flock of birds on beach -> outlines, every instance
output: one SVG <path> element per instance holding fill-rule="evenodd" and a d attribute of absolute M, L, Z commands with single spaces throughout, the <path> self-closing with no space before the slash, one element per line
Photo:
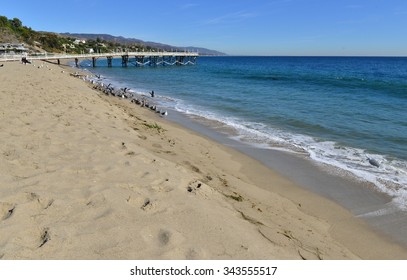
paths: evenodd
<path fill-rule="evenodd" d="M 151 105 L 145 95 L 141 95 L 141 99 L 136 97 L 130 89 L 126 87 L 117 89 L 112 86 L 111 84 L 105 85 L 102 81 L 103 78 L 99 75 L 95 75 L 96 79 L 76 72 L 74 73 L 70 73 L 70 75 L 79 78 L 83 79 L 85 81 L 89 82 L 94 85 L 93 88 L 109 96 L 113 96 L 125 99 L 130 99 L 130 102 L 143 107 L 148 108 L 153 111 L 163 116 L 167 116 L 168 114 L 167 110 L 159 109 L 156 105 L 152 103 Z M 369 164 L 377 168 L 379 168 L 381 165 L 377 160 L 373 158 L 367 157 Z M 152 98 L 155 96 L 154 91 L 150 92 L 150 97 Z M 43 64 L 38 66 L 38 68 L 43 68 L 44 66 Z M 4 64 L 1 64 L 0 67 L 4 67 Z M 60 72 L 64 73 L 65 71 L 63 70 Z M 46 65 L 47 68 L 51 69 Z"/>
<path fill-rule="evenodd" d="M 93 88 L 102 92 L 109 95 L 125 99 L 131 99 L 131 103 L 133 103 L 150 109 L 155 112 L 160 114 L 162 116 L 167 116 L 168 112 L 165 110 L 161 110 L 154 104 L 149 104 L 145 96 L 142 96 L 142 99 L 136 98 L 128 87 L 116 89 L 110 84 L 106 85 L 102 83 L 102 79 L 100 75 L 96 75 L 97 80 L 92 79 L 88 80 L 95 86 Z M 377 160 L 373 158 L 367 157 L 369 164 L 377 168 L 379 168 L 381 164 Z M 155 97 L 154 90 L 150 94 L 151 98 Z M 80 75 L 75 73 L 74 75 Z"/>
<path fill-rule="evenodd" d="M 124 99 L 130 99 L 130 102 L 143 107 L 148 108 L 153 111 L 163 116 L 168 116 L 168 111 L 163 109 L 159 109 L 153 102 L 149 101 L 145 95 L 141 95 L 141 98 L 137 98 L 133 92 L 128 87 L 122 88 L 117 88 L 113 87 L 111 83 L 107 84 L 107 85 L 103 83 L 100 75 L 96 75 L 97 80 L 93 79 L 88 76 L 84 76 L 78 73 L 70 74 L 76 77 L 82 78 L 87 81 L 94 85 L 93 88 L 103 93 L 108 96 L 112 96 L 117 97 Z M 155 94 L 153 90 L 150 94 L 150 98 L 154 98 Z"/>

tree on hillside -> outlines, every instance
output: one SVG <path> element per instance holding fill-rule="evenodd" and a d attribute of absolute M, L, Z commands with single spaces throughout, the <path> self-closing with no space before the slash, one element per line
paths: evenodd
<path fill-rule="evenodd" d="M 7 27 L 8 25 L 8 18 L 4 16 L 0 16 L 0 27 Z"/>
<path fill-rule="evenodd" d="M 20 28 L 21 26 L 22 28 L 22 22 L 21 20 L 17 18 L 12 18 L 14 19 L 10 20 L 10 23 L 13 29 L 14 28 L 16 30 Z"/>
<path fill-rule="evenodd" d="M 60 42 L 59 44 L 58 36 L 54 34 L 45 34 L 40 37 L 40 41 L 45 49 L 54 50 L 59 49 L 61 46 Z"/>

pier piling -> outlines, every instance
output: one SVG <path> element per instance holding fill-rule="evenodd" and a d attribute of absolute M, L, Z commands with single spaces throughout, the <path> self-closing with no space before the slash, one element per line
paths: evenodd
<path fill-rule="evenodd" d="M 126 67 L 128 66 L 129 56 L 130 55 L 123 55 L 122 58 L 122 67 Z"/>
<path fill-rule="evenodd" d="M 92 57 L 92 67 L 95 68 L 96 66 L 96 62 L 97 58 L 96 57 Z"/>
<path fill-rule="evenodd" d="M 112 61 L 113 57 L 111 56 L 107 56 L 107 59 L 108 67 L 112 67 Z"/>

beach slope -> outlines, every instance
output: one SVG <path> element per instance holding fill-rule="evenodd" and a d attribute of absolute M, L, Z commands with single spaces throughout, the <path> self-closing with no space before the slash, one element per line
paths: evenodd
<path fill-rule="evenodd" d="M 359 259 L 399 259 L 407 256 L 404 248 L 389 241 L 372 231 L 342 208 L 322 198 L 305 191 L 253 159 L 189 131 L 125 100 L 107 96 L 93 89 L 92 85 L 68 74 L 72 70 L 45 63 L 43 67 L 16 63 L 6 63 L 0 70 L 0 149 L 0 259 Z M 333 213 L 329 220 L 317 215 L 316 209 Z M 277 192 L 278 188 L 288 190 L 290 197 Z"/>

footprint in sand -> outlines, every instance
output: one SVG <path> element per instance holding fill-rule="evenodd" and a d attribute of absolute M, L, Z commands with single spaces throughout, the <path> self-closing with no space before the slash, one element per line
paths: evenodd
<path fill-rule="evenodd" d="M 136 153 L 134 151 L 130 151 L 125 154 L 127 156 L 136 156 Z"/>
<path fill-rule="evenodd" d="M 41 248 L 42 247 L 51 239 L 50 234 L 49 228 L 44 228 L 42 231 L 40 238 L 40 244 L 38 248 Z"/>
<path fill-rule="evenodd" d="M 38 201 L 43 209 L 45 210 L 49 208 L 54 203 L 54 199 L 50 199 L 46 198 L 47 199 L 39 199 Z"/>
<path fill-rule="evenodd" d="M 199 180 L 195 180 L 190 182 L 186 188 L 187 194 L 193 194 L 202 199 L 212 199 L 215 197 L 221 197 L 221 194 L 208 185 Z"/>
<path fill-rule="evenodd" d="M 189 168 L 193 171 L 197 173 L 201 173 L 200 169 L 199 168 L 188 161 L 184 161 L 183 163 Z"/>
<path fill-rule="evenodd" d="M 194 260 L 205 259 L 206 255 L 204 249 L 202 248 L 190 248 L 186 251 L 185 255 L 185 259 L 188 260 Z"/>
<path fill-rule="evenodd" d="M 155 148 L 159 148 L 160 150 L 162 147 L 162 145 L 155 143 L 151 145 Z"/>
<path fill-rule="evenodd" d="M 161 246 L 165 246 L 170 242 L 171 234 L 169 231 L 165 230 L 160 230 L 159 234 L 158 235 L 159 242 Z"/>
<path fill-rule="evenodd" d="M 156 202 L 154 202 L 149 198 L 145 198 L 143 201 L 143 198 L 139 196 L 129 196 L 126 200 L 130 205 L 134 207 L 138 207 L 142 210 L 146 212 L 151 212 L 151 211 L 155 212 L 157 210 L 156 207 Z"/>
<path fill-rule="evenodd" d="M 10 203 L 6 203 L 0 202 L 0 219 L 1 221 L 9 219 L 13 214 L 15 210 L 15 205 Z"/>
<path fill-rule="evenodd" d="M 16 151 L 15 149 L 9 149 L 3 152 L 3 156 L 9 161 L 13 161 L 19 158 L 19 156 Z"/>
<path fill-rule="evenodd" d="M 152 203 L 150 199 L 148 198 L 146 198 L 142 206 L 141 207 L 142 210 L 146 211 L 151 209 L 152 207 Z"/>
<path fill-rule="evenodd" d="M 196 193 L 196 191 L 202 187 L 202 182 L 198 181 L 194 181 L 190 183 L 187 188 L 187 191 L 191 193 Z"/>
<path fill-rule="evenodd" d="M 30 201 L 37 201 L 41 208 L 43 209 L 47 209 L 54 203 L 54 199 L 45 197 L 41 197 L 37 194 L 32 192 L 27 194 L 27 200 Z"/>
<path fill-rule="evenodd" d="M 39 195 L 35 193 L 31 192 L 29 193 L 27 193 L 27 201 L 31 201 L 39 199 Z"/>
<path fill-rule="evenodd" d="M 86 204 L 87 206 L 92 207 L 97 207 L 104 206 L 106 201 L 106 197 L 102 194 L 96 194 L 90 198 Z"/>
<path fill-rule="evenodd" d="M 198 184 L 189 185 L 187 189 L 188 192 L 196 192 L 196 190 L 200 188 L 202 185 L 201 183 L 196 183 Z"/>
<path fill-rule="evenodd" d="M 161 253 L 173 251 L 183 251 L 183 255 L 185 255 L 185 242 L 188 238 L 181 233 L 176 230 L 172 229 L 170 224 L 163 220 L 160 225 L 156 224 L 149 224 L 139 230 L 139 234 L 148 247 L 158 249 L 160 248 L 164 250 Z"/>

